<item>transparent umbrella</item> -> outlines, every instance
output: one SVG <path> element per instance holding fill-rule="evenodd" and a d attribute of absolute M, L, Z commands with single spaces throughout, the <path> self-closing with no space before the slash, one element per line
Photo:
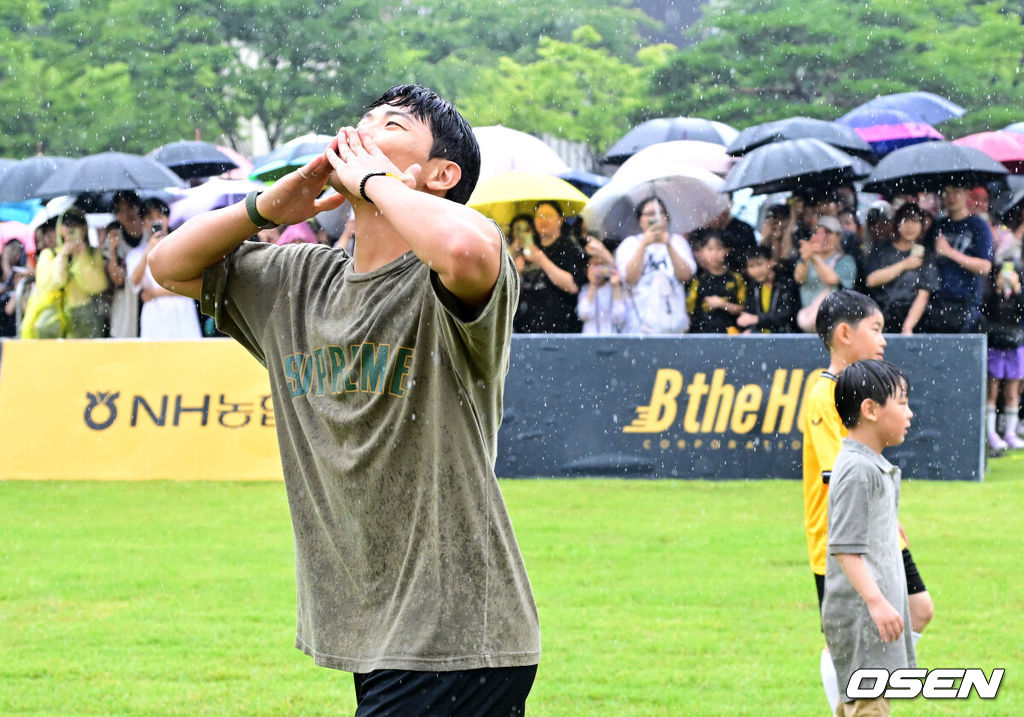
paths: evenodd
<path fill-rule="evenodd" d="M 652 197 L 658 197 L 667 210 L 670 231 L 674 233 L 686 233 L 706 224 L 729 207 L 729 197 L 721 191 L 724 183 L 722 178 L 704 168 L 681 166 L 669 159 L 659 162 L 652 159 L 642 167 L 636 164 L 626 172 L 617 172 L 610 182 L 595 193 L 584 208 L 582 214 L 590 229 L 597 231 L 607 238 L 621 238 L 641 231 L 634 211 L 640 203 Z"/>

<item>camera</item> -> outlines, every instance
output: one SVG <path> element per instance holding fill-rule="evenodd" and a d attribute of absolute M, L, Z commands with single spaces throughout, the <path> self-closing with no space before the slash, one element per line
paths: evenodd
<path fill-rule="evenodd" d="M 161 222 L 154 222 L 150 228 L 152 233 L 156 233 L 160 232 L 164 230 L 164 224 Z"/>

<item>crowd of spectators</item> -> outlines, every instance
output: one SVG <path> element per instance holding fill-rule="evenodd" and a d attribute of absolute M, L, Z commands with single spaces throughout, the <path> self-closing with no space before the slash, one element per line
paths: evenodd
<path fill-rule="evenodd" d="M 640 232 L 615 242 L 588 231 L 576 217 L 565 218 L 557 202 L 540 202 L 534 215 L 519 215 L 512 224 L 507 244 L 523 280 L 515 331 L 523 333 L 572 333 L 634 335 L 785 333 L 813 332 L 818 305 L 830 293 L 844 287 L 867 293 L 881 306 L 888 333 L 985 333 L 989 338 L 988 442 L 993 451 L 1024 447 L 1015 410 L 996 415 L 997 396 L 1005 406 L 1018 406 L 1024 374 L 1024 297 L 1021 292 L 1021 247 L 1024 225 L 1020 205 L 1001 217 L 990 210 L 987 188 L 948 186 L 937 194 L 925 193 L 874 200 L 860 214 L 852 186 L 800 196 L 764 207 L 758 231 L 727 212 L 685 236 L 669 231 L 670 218 L 663 202 L 652 196 L 635 207 Z"/>
<path fill-rule="evenodd" d="M 34 227 L 35 252 L 28 251 L 24 243 L 15 237 L 6 241 L 0 254 L 0 337 L 47 338 L 98 338 L 193 339 L 220 335 L 210 318 L 200 314 L 199 303 L 166 290 L 155 282 L 145 262 L 150 250 L 169 233 L 170 206 L 160 198 L 141 199 L 134 191 L 115 192 L 110 208 L 113 220 L 96 227 L 92 222 L 103 214 L 86 215 L 80 207 L 72 206 Z M 351 222 L 339 237 L 331 237 L 313 221 L 297 225 L 261 230 L 251 240 L 282 244 L 302 242 L 351 246 Z"/>
<path fill-rule="evenodd" d="M 519 333 L 638 335 L 793 333 L 813 331 L 818 304 L 831 292 L 847 287 L 868 293 L 881 306 L 889 333 L 987 333 L 989 341 L 989 445 L 994 451 L 1022 446 L 1014 417 L 1008 429 L 995 419 L 997 396 L 1010 405 L 1018 402 L 1024 371 L 1024 299 L 1021 292 L 1023 219 L 1020 205 L 1002 217 L 992 213 L 985 188 L 946 187 L 938 194 L 901 195 L 859 209 L 853 186 L 799 195 L 763 207 L 757 230 L 726 211 L 686 236 L 670 231 L 671 218 L 664 202 L 652 196 L 635 205 L 638 232 L 617 241 L 591 233 L 578 216 L 567 216 L 557 201 L 538 202 L 533 213 L 515 216 L 508 229 L 507 245 L 522 279 L 514 330 Z M 169 208 L 160 199 L 141 200 L 134 192 L 118 192 L 113 199 L 113 221 L 102 227 L 88 227 L 84 213 L 75 206 L 35 228 L 33 254 L 16 238 L 6 242 L 0 255 L 0 336 L 175 339 L 219 335 L 210 319 L 200 314 L 197 302 L 169 293 L 153 281 L 146 265 L 147 254 L 168 232 Z M 350 222 L 339 237 L 330 237 L 314 223 L 262 230 L 252 240 L 276 243 L 307 242 L 349 247 L 354 230 Z M 59 323 L 32 313 L 30 295 L 62 290 L 65 311 Z"/>

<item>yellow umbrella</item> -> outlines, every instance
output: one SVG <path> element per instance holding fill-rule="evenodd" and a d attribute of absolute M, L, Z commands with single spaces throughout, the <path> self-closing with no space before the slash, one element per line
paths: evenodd
<path fill-rule="evenodd" d="M 558 201 L 566 217 L 579 214 L 589 198 L 570 183 L 557 177 L 541 173 L 522 171 L 506 171 L 481 180 L 468 201 L 468 205 L 495 220 L 506 231 L 513 217 L 521 213 L 532 214 L 537 203 L 541 201 Z"/>

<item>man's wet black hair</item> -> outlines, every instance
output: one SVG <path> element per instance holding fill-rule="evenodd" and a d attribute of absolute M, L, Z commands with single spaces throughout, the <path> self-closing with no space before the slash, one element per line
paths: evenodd
<path fill-rule="evenodd" d="M 441 158 L 452 161 L 460 167 L 462 173 L 460 181 L 446 192 L 446 198 L 461 204 L 466 204 L 474 189 L 479 178 L 481 161 L 479 145 L 470 125 L 448 101 L 441 98 L 432 90 L 418 85 L 408 84 L 392 87 L 368 107 L 372 109 L 384 105 L 389 105 L 409 110 L 417 119 L 426 122 L 433 136 L 433 143 L 429 158 Z"/>
<path fill-rule="evenodd" d="M 835 391 L 835 404 L 842 423 L 847 428 L 854 428 L 860 420 L 861 406 L 864 400 L 870 399 L 883 406 L 888 400 L 909 393 L 910 386 L 907 377 L 893 364 L 882 360 L 868 359 L 852 363 L 838 375 Z"/>
<path fill-rule="evenodd" d="M 828 295 L 821 303 L 816 318 L 816 333 L 828 349 L 832 349 L 832 342 L 835 329 L 838 325 L 845 323 L 855 325 L 872 314 L 881 312 L 877 303 L 865 294 L 849 289 L 842 289 Z"/>

